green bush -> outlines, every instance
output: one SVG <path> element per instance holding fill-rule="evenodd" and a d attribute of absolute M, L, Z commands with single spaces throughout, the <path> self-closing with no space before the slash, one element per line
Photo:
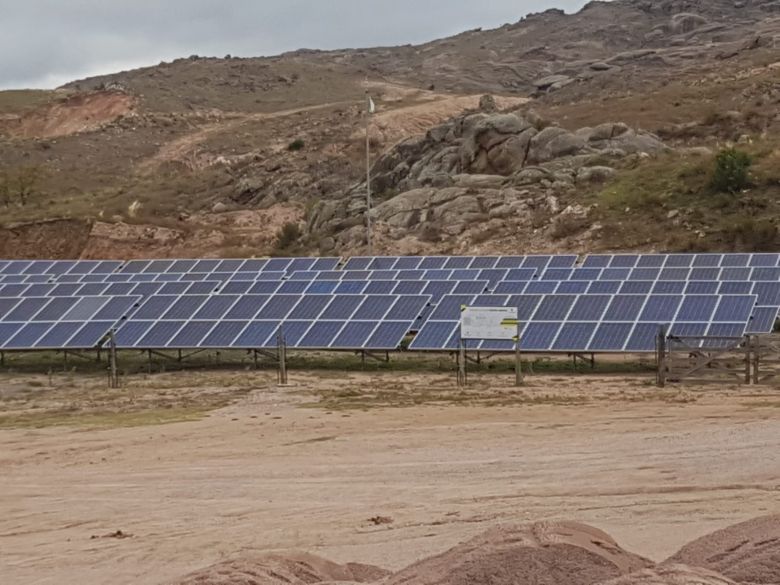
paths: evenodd
<path fill-rule="evenodd" d="M 711 187 L 716 191 L 721 192 L 736 193 L 750 186 L 749 174 L 749 170 L 752 163 L 752 159 L 748 153 L 732 148 L 721 150 L 717 156 L 715 162 L 715 168 L 711 183 Z"/>
<path fill-rule="evenodd" d="M 298 243 L 302 236 L 302 232 L 298 223 L 292 222 L 288 222 L 283 225 L 279 232 L 275 244 L 276 251 L 285 251 L 291 249 L 294 245 Z"/>
<path fill-rule="evenodd" d="M 301 139 L 297 139 L 293 141 L 288 145 L 288 151 L 295 152 L 302 150 L 305 146 L 305 142 Z"/>

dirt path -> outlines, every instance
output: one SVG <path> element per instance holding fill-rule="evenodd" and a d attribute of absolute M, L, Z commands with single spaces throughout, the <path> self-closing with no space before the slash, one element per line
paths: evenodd
<path fill-rule="evenodd" d="M 443 550 L 497 522 L 564 518 L 585 521 L 604 529 L 629 549 L 659 560 L 696 536 L 740 520 L 775 511 L 780 493 L 780 426 L 778 394 L 766 390 L 756 397 L 735 391 L 687 395 L 683 401 L 656 394 L 640 380 L 625 382 L 587 378 L 536 378 L 526 400 L 492 406 L 422 405 L 407 408 L 323 409 L 300 408 L 295 402 L 310 399 L 320 383 L 348 390 L 379 388 L 400 393 L 411 391 L 397 376 L 306 377 L 301 387 L 279 393 L 261 373 L 251 381 L 258 389 L 240 402 L 199 421 L 160 426 L 88 431 L 70 428 L 0 430 L 0 583 L 158 584 L 242 551 L 304 549 L 341 561 L 363 561 L 394 569 Z M 414 382 L 421 397 L 442 380 L 416 377 Z M 391 518 L 393 523 L 376 525 L 368 519 L 379 516 Z M 118 530 L 133 536 L 122 539 L 103 537 Z M 573 398 L 599 396 L 580 405 Z"/>

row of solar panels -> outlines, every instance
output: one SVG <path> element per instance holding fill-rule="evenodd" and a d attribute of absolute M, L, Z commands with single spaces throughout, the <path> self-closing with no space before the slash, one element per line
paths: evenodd
<path fill-rule="evenodd" d="M 484 295 L 475 297 L 459 296 L 445 297 L 421 329 L 409 347 L 413 350 L 430 351 L 455 350 L 460 343 L 459 316 L 462 305 L 481 306 L 516 307 L 521 324 L 521 348 L 526 351 L 581 352 L 653 352 L 660 325 L 664 326 L 672 335 L 691 336 L 740 337 L 751 329 L 764 329 L 773 324 L 778 314 L 777 308 L 756 313 L 754 295 L 719 296 L 715 295 L 547 295 Z M 512 341 L 473 340 L 466 343 L 470 349 L 497 351 L 513 350 L 514 345 Z M 724 344 L 723 339 L 701 342 L 710 347 Z"/>
<path fill-rule="evenodd" d="M 141 302 L 140 297 L 109 297 L 0 299 L 0 350 L 87 349 L 97 347 L 113 328 L 117 329 L 115 340 L 118 348 L 155 349 L 226 349 L 233 348 L 258 349 L 277 346 L 277 332 L 282 326 L 289 347 L 312 349 L 356 349 L 395 350 L 415 325 L 431 300 L 425 296 L 365 295 L 272 295 L 166 296 L 154 295 Z"/>
<path fill-rule="evenodd" d="M 523 349 L 539 351 L 650 351 L 659 324 L 683 327 L 687 334 L 740 336 L 746 332 L 761 333 L 771 331 L 778 313 L 777 307 L 756 308 L 756 295 L 447 295 L 432 309 L 429 295 L 328 295 L 318 294 L 220 295 L 154 295 L 144 299 L 136 296 L 68 298 L 56 297 L 0 298 L 0 349 L 77 349 L 93 347 L 113 328 L 118 328 L 116 339 L 118 347 L 151 349 L 262 348 L 275 345 L 276 333 L 282 327 L 290 347 L 313 349 L 395 349 L 409 332 L 419 331 L 410 349 L 427 350 L 447 350 L 457 343 L 457 328 L 462 305 L 487 306 L 515 306 L 523 326 Z M 613 340 L 608 347 L 596 331 L 618 331 L 626 333 L 622 346 Z M 581 336 L 590 331 L 587 345 L 572 343 L 569 337 L 558 335 L 573 328 L 574 323 Z M 480 349 L 507 349 L 498 343 L 481 342 Z"/>
<path fill-rule="evenodd" d="M 0 285 L 27 284 L 61 284 L 175 282 L 202 282 L 207 281 L 230 282 L 246 282 L 292 280 L 304 281 L 325 280 L 452 280 L 460 281 L 475 280 L 486 280 L 492 283 L 503 281 L 524 282 L 537 280 L 542 281 L 622 281 L 626 280 L 643 281 L 780 281 L 780 267 L 755 267 L 748 268 L 567 268 L 548 269 L 542 272 L 530 268 L 503 269 L 389 270 L 361 271 L 344 270 L 340 271 L 297 271 L 290 273 L 271 271 L 252 273 L 122 273 L 105 274 L 101 273 L 56 275 L 42 274 L 16 274 L 0 275 Z"/>
<path fill-rule="evenodd" d="M 218 293 L 229 294 L 417 294 L 430 295 L 435 303 L 446 294 L 480 294 L 490 290 L 496 294 L 755 294 L 760 306 L 780 306 L 780 281 L 537 281 L 503 281 L 495 283 L 485 280 L 466 281 L 446 280 L 403 280 L 287 281 L 234 281 L 226 283 L 215 281 L 191 282 L 95 283 L 77 284 L 73 283 L 18 285 L 0 285 L 0 297 L 84 296 L 151 295 L 189 295 Z"/>
<path fill-rule="evenodd" d="M 645 254 L 587 255 L 581 259 L 575 255 L 455 256 L 353 257 L 344 262 L 341 258 L 316 258 L 204 259 L 138 260 L 123 261 L 109 260 L 0 260 L 0 275 L 15 274 L 44 274 L 55 275 L 127 273 L 132 274 L 152 273 L 249 274 L 265 271 L 290 273 L 298 271 L 330 271 L 338 269 L 364 271 L 384 270 L 501 269 L 531 268 L 541 272 L 549 268 L 636 268 L 745 267 L 780 267 L 780 253 L 749 254 Z"/>

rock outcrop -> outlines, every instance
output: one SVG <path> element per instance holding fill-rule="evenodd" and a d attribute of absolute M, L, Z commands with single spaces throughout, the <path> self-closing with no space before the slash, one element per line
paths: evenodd
<path fill-rule="evenodd" d="M 424 241 L 455 239 L 470 231 L 474 237 L 481 230 L 531 231 L 542 227 L 560 233 L 565 232 L 553 217 L 563 209 L 567 214 L 566 221 L 578 216 L 578 228 L 587 228 L 587 210 L 557 205 L 557 196 L 574 193 L 576 188 L 608 181 L 616 171 L 606 163 L 612 160 L 618 162 L 628 157 L 652 155 L 667 148 L 654 134 L 632 129 L 623 123 L 608 123 L 572 132 L 543 120 L 533 112 L 506 111 L 502 112 L 472 112 L 435 127 L 424 135 L 402 141 L 379 159 L 373 167 L 372 189 L 376 201 L 371 215 L 388 243 L 412 236 Z M 319 205 L 310 218 L 309 231 L 320 238 L 322 252 L 327 253 L 343 247 L 356 248 L 364 236 L 363 224 L 366 207 L 366 184 L 362 183 Z"/>

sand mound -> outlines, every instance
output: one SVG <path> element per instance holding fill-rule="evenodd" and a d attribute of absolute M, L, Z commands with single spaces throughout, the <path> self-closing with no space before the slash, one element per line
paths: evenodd
<path fill-rule="evenodd" d="M 352 563 L 342 566 L 311 554 L 286 555 L 268 555 L 249 557 L 223 562 L 193 573 L 176 582 L 176 585 L 304 585 L 327 582 L 332 583 L 361 583 L 379 580 L 390 573 L 377 567 Z"/>
<path fill-rule="evenodd" d="M 690 567 L 683 565 L 668 565 L 645 570 L 612 580 L 601 585 L 736 585 L 733 581 L 723 576 L 705 569 Z"/>
<path fill-rule="evenodd" d="M 606 580 L 640 570 L 652 564 L 647 560 L 623 550 L 606 534 L 590 526 L 569 522 L 557 522 L 528 525 L 511 525 L 494 528 L 442 554 L 419 562 L 386 579 L 382 585 L 397 585 L 411 583 L 415 585 L 473 585 L 485 583 L 496 585 L 521 583 L 525 585 L 586 585 Z"/>
<path fill-rule="evenodd" d="M 738 582 L 760 584 L 780 585 L 780 515 L 773 515 L 758 518 L 726 528 L 703 537 L 690 543 L 669 559 L 666 563 L 682 563 L 693 566 L 703 567 L 720 573 Z"/>

